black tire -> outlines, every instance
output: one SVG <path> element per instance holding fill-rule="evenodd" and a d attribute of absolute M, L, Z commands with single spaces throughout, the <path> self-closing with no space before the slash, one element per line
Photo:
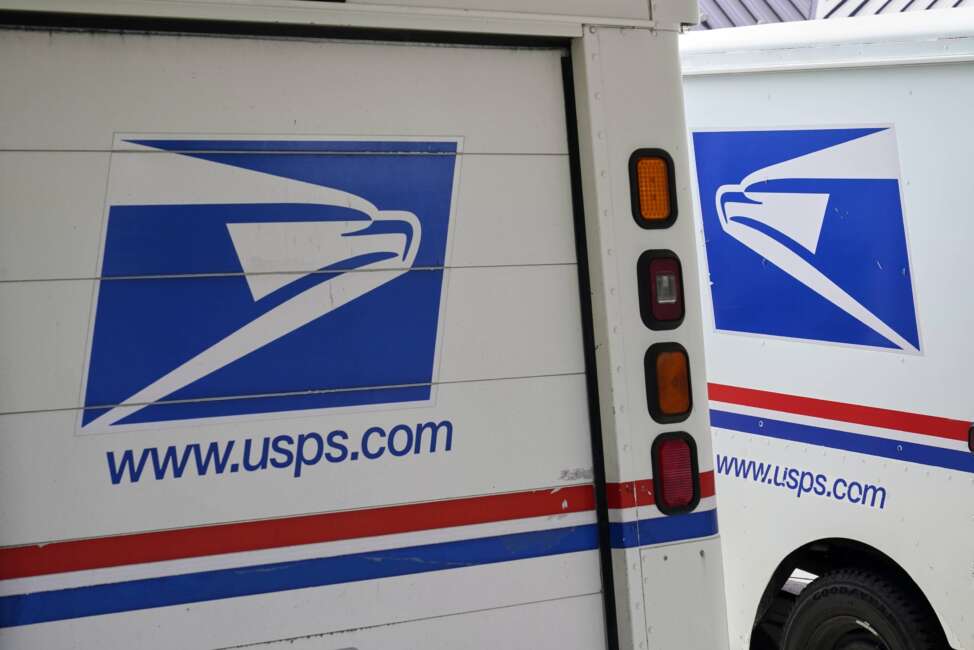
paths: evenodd
<path fill-rule="evenodd" d="M 800 595 L 784 626 L 781 650 L 940 650 L 944 647 L 938 622 L 920 597 L 911 590 L 882 575 L 859 569 L 841 569 L 826 574 L 813 581 Z"/>

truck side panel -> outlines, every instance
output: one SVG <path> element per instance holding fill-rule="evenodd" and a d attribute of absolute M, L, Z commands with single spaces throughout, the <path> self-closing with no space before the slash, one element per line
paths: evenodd
<path fill-rule="evenodd" d="M 752 309 L 769 309 L 779 315 L 790 315 L 811 334 L 751 335 L 716 325 L 713 301 L 706 300 L 708 365 L 719 491 L 735 515 L 722 518 L 732 645 L 746 648 L 762 593 L 779 563 L 794 550 L 819 539 L 852 539 L 878 550 L 906 571 L 933 606 L 953 647 L 974 648 L 974 627 L 966 604 L 972 594 L 970 537 L 974 513 L 969 495 L 974 482 L 974 459 L 966 442 L 972 417 L 968 361 L 974 353 L 967 325 L 971 305 L 964 287 L 973 270 L 969 250 L 974 231 L 965 216 L 974 197 L 963 174 L 970 149 L 970 114 L 965 107 L 974 97 L 974 66 L 969 62 L 880 66 L 844 63 L 837 69 L 802 70 L 802 62 L 827 58 L 830 50 L 807 45 L 789 52 L 788 71 L 693 75 L 686 78 L 688 120 L 693 134 L 805 132 L 812 138 L 816 129 L 865 129 L 895 140 L 896 152 L 885 159 L 897 167 L 908 262 L 893 264 L 870 244 L 837 261 L 865 269 L 856 275 L 864 289 L 853 289 L 861 304 L 883 314 L 883 287 L 911 282 L 918 332 L 917 349 L 886 339 L 854 318 L 841 331 L 835 323 L 846 314 L 770 261 L 752 252 L 755 262 L 735 278 L 715 273 L 716 255 L 734 245 L 719 228 L 702 238 L 703 278 L 715 301 L 730 294 L 753 296 Z M 827 247 L 858 236 L 875 243 L 888 236 L 886 212 L 863 221 L 862 212 L 846 212 L 833 201 L 828 207 L 814 260 L 830 254 Z M 874 48 L 878 64 L 886 51 L 900 57 L 925 48 L 928 43 L 890 36 Z M 771 273 L 789 282 L 787 294 L 821 301 L 801 307 L 759 287 Z M 695 150 L 697 170 L 734 163 L 747 152 L 730 149 L 716 155 Z M 854 326 L 875 339 L 871 344 L 840 342 Z M 700 190 L 698 207 L 706 214 L 716 199 Z M 773 48 L 765 53 L 767 65 L 780 65 Z M 969 37 L 950 41 L 963 50 L 970 44 Z"/>

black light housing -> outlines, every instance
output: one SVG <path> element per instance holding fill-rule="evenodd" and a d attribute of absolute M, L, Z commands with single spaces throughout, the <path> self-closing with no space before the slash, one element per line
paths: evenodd
<path fill-rule="evenodd" d="M 662 512 L 669 515 L 690 512 L 696 508 L 700 499 L 700 487 L 696 445 L 692 437 L 683 431 L 660 434 L 653 442 L 652 451 L 653 480 L 656 506 Z"/>
<path fill-rule="evenodd" d="M 682 272 L 682 266 L 677 255 L 669 250 L 651 250 L 643 253 L 637 261 L 637 279 L 640 315 L 645 325 L 652 330 L 669 330 L 678 327 L 683 321 L 685 314 L 685 307 Z"/>

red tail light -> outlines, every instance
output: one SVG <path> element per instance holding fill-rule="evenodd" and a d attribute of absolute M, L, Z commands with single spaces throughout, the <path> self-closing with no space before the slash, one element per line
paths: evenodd
<path fill-rule="evenodd" d="M 665 514 L 675 514 L 693 510 L 699 502 L 699 477 L 695 444 L 692 438 L 684 433 L 665 433 L 656 438 L 652 446 L 653 476 L 656 506 Z"/>
<path fill-rule="evenodd" d="M 647 251 L 640 256 L 637 265 L 640 311 L 644 324 L 652 330 L 665 330 L 672 329 L 680 325 L 684 317 L 684 301 L 681 265 L 676 255 L 669 251 Z"/>

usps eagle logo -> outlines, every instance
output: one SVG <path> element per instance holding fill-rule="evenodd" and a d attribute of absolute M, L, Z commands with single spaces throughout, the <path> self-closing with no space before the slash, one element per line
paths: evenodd
<path fill-rule="evenodd" d="M 92 323 L 82 430 L 109 430 L 122 425 L 427 400 L 430 396 L 458 141 L 260 140 L 129 138 L 119 142 L 112 157 L 102 263 Z"/>
<path fill-rule="evenodd" d="M 896 349 L 909 352 L 921 351 L 900 189 L 895 133 L 893 127 L 801 130 L 731 131 L 697 131 L 693 138 L 715 323 L 718 330 Z"/>

